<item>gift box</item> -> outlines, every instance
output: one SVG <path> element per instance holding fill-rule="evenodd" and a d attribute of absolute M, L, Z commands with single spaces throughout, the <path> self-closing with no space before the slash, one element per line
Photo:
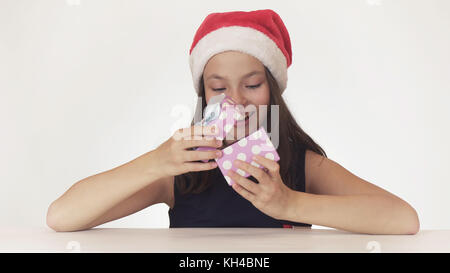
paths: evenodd
<path fill-rule="evenodd" d="M 224 176 L 225 179 L 230 186 L 234 183 L 228 175 L 227 177 L 227 172 L 231 170 L 245 177 L 251 176 L 250 175 L 233 164 L 237 158 L 259 168 L 264 168 L 251 159 L 255 154 L 275 161 L 279 161 L 280 157 L 263 127 L 248 136 L 223 149 L 223 153 L 222 157 L 215 159 L 221 172 Z"/>
<path fill-rule="evenodd" d="M 227 134 L 231 131 L 238 120 L 244 119 L 245 114 L 243 111 L 243 107 L 239 109 L 234 101 L 229 97 L 222 93 L 222 94 L 212 97 L 208 103 L 204 115 L 204 119 L 195 125 L 208 126 L 214 126 L 216 130 L 213 136 L 214 137 L 222 140 L 226 138 Z M 212 150 L 216 149 L 212 147 L 199 147 L 195 150 L 203 151 Z M 208 162 L 208 160 L 203 160 L 203 162 Z"/>
<path fill-rule="evenodd" d="M 262 127 L 245 138 L 243 138 L 222 150 L 222 156 L 216 160 L 219 168 L 229 185 L 233 184 L 231 178 L 227 176 L 227 171 L 232 170 L 246 178 L 251 175 L 233 165 L 235 160 L 239 159 L 247 162 L 257 167 L 264 168 L 252 160 L 253 155 L 259 155 L 278 162 L 280 158 L 264 128 Z M 238 120 L 244 119 L 245 115 L 242 108 L 237 107 L 235 102 L 229 97 L 222 93 L 211 98 L 205 110 L 204 119 L 195 125 L 210 126 L 216 126 L 215 138 L 224 139 L 234 126 Z M 199 147 L 195 150 L 213 150 L 216 148 L 210 147 Z M 208 162 L 207 159 L 202 162 Z"/>

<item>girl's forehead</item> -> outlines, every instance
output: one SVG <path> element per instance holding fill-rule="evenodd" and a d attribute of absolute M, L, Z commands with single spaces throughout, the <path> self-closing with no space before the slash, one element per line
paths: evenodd
<path fill-rule="evenodd" d="M 264 71 L 264 66 L 259 60 L 252 56 L 248 54 L 240 52 L 234 51 L 228 51 L 217 54 L 210 58 L 205 66 L 203 76 L 214 73 L 221 74 L 245 74 L 249 72 L 255 70 Z"/>

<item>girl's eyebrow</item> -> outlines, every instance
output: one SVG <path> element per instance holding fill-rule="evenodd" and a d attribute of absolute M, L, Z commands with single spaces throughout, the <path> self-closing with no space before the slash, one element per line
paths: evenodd
<path fill-rule="evenodd" d="M 222 76 L 220 76 L 216 74 L 212 74 L 206 78 L 206 82 L 207 81 L 211 79 L 227 80 L 227 78 Z M 246 74 L 242 77 L 242 79 L 247 78 L 254 75 L 259 74 L 265 73 L 261 71 L 253 71 L 251 72 L 250 72 Z"/>

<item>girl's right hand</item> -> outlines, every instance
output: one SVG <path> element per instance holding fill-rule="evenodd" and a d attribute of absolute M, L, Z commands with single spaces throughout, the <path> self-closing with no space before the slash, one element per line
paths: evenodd
<path fill-rule="evenodd" d="M 173 136 L 159 146 L 153 151 L 156 158 L 158 171 L 162 177 L 179 175 L 184 173 L 210 170 L 217 167 L 217 163 L 214 161 L 205 163 L 201 162 L 192 162 L 197 161 L 213 159 L 221 157 L 222 153 L 218 148 L 222 146 L 222 140 L 217 140 L 213 137 L 216 133 L 211 129 L 215 127 L 194 126 L 177 130 L 173 135 Z M 191 148 L 202 146 L 211 147 L 216 149 L 205 151 L 201 151 L 191 150 Z"/>

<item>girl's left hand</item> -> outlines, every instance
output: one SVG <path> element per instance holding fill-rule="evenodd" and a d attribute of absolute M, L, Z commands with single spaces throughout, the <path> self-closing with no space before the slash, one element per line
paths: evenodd
<path fill-rule="evenodd" d="M 278 220 L 285 220 L 287 213 L 290 208 L 290 201 L 294 191 L 284 184 L 279 173 L 280 168 L 278 163 L 273 160 L 265 158 L 261 156 L 255 155 L 253 161 L 266 168 L 267 172 L 244 161 L 239 160 L 235 160 L 234 163 L 240 169 L 251 175 L 260 182 L 258 184 L 244 177 L 237 173 L 230 170 L 227 174 L 234 182 L 232 186 L 240 195 L 252 203 L 257 208 L 264 213 Z"/>

